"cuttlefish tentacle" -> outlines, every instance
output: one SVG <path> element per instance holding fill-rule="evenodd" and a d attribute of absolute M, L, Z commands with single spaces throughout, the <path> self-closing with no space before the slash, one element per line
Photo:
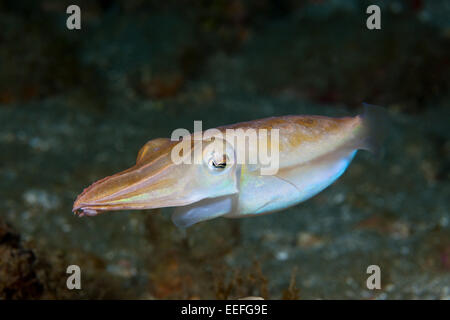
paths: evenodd
<path fill-rule="evenodd" d="M 243 134 L 249 129 L 277 129 L 279 133 L 279 158 L 277 172 L 271 175 L 261 175 L 262 163 L 236 163 L 240 150 L 223 141 L 226 147 L 219 156 L 211 160 L 211 140 L 204 141 L 192 140 L 193 150 L 200 150 L 200 154 L 193 151 L 188 152 L 182 157 L 200 157 L 200 161 L 189 163 L 174 163 L 171 152 L 183 142 L 162 138 L 151 140 L 144 145 L 139 152 L 134 166 L 124 171 L 97 181 L 83 191 L 77 198 L 72 210 L 79 215 L 92 215 L 111 210 L 146 209 L 169 207 L 176 207 L 172 219 L 177 226 L 185 227 L 221 216 L 232 218 L 259 215 L 281 210 L 311 198 L 331 184 L 343 174 L 359 149 L 375 151 L 380 148 L 386 129 L 386 112 L 380 107 L 366 105 L 364 114 L 353 117 L 333 118 L 321 116 L 282 116 L 250 121 L 217 128 L 219 132 L 225 133 L 228 129 L 234 129 Z M 251 153 L 258 149 L 250 149 L 243 152 Z"/>

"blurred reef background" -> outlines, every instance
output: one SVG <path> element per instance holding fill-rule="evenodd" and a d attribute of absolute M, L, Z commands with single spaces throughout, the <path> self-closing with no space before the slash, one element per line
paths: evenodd
<path fill-rule="evenodd" d="M 27 1 L 0 0 L 0 221 L 0 299 L 199 299 L 230 299 L 252 295 L 275 299 L 450 299 L 450 129 L 450 2 L 443 0 L 340 1 L 336 0 L 271 0 L 61 1 L 57 0 Z M 114 212 L 91 218 L 78 219 L 71 212 L 74 199 L 88 184 L 133 165 L 139 148 L 150 139 L 169 136 L 174 128 L 193 129 L 193 120 L 203 120 L 204 128 L 277 115 L 296 114 L 348 115 L 358 113 L 362 102 L 386 106 L 392 118 L 393 128 L 381 161 L 361 151 L 341 179 L 313 199 L 280 213 L 240 220 L 218 219 L 196 225 L 183 234 L 170 222 L 169 210 Z M 371 31 L 366 28 L 366 7 L 377 3 L 382 9 L 382 30 Z M 82 14 L 82 30 L 72 32 L 66 28 L 66 7 L 78 3 Z M 66 268 L 75 263 L 82 269 L 82 291 L 66 289 Z M 382 290 L 366 289 L 367 265 L 380 265 L 382 273 Z"/>

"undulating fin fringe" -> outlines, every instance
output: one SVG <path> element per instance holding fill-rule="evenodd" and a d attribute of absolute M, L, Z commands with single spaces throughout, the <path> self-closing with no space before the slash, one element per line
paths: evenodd
<path fill-rule="evenodd" d="M 388 133 L 390 125 L 389 124 L 389 118 L 386 110 L 382 107 L 374 105 L 363 103 L 364 111 L 362 115 L 360 115 L 361 119 L 362 119 L 361 130 L 358 134 L 358 147 L 372 152 L 378 156 L 382 155 L 383 151 L 383 145 Z"/>

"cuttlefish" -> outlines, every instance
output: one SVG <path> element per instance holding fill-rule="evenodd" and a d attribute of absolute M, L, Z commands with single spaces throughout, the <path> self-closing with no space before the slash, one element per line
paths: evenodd
<path fill-rule="evenodd" d="M 100 180 L 85 189 L 77 198 L 73 206 L 73 212 L 80 216 L 93 215 L 114 210 L 138 210 L 168 207 L 175 207 L 171 220 L 179 227 L 188 227 L 199 222 L 219 217 L 235 218 L 256 216 L 282 210 L 309 199 L 327 187 L 342 175 L 354 157 L 357 151 L 361 149 L 373 151 L 380 147 L 385 119 L 385 112 L 381 107 L 366 105 L 363 114 L 352 117 L 343 117 L 337 118 L 309 115 L 295 115 L 275 117 L 251 121 L 220 127 L 215 131 L 225 133 L 230 128 L 243 135 L 250 129 L 258 130 L 265 129 L 270 133 L 276 130 L 278 137 L 276 149 L 272 138 L 264 143 L 273 154 L 277 151 L 277 169 L 271 174 L 262 174 L 263 163 L 257 162 L 248 163 L 249 155 L 259 148 L 237 148 L 223 138 L 223 148 L 211 148 L 212 144 L 220 140 L 213 138 L 192 139 L 189 143 L 191 151 L 184 150 L 178 154 L 182 157 L 196 157 L 196 161 L 186 162 L 174 162 L 173 157 L 175 148 L 179 148 L 181 143 L 192 136 L 186 136 L 177 141 L 167 138 L 159 138 L 148 141 L 139 151 L 135 165 L 126 170 Z M 236 160 L 242 151 L 246 154 L 240 162 Z"/>

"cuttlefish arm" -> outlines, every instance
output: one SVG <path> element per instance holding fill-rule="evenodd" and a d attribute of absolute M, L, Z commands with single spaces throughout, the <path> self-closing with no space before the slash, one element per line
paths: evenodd
<path fill-rule="evenodd" d="M 145 144 L 139 152 L 135 165 L 124 171 L 97 181 L 82 192 L 75 201 L 73 211 L 79 215 L 95 215 L 106 211 L 146 209 L 169 207 L 176 207 L 172 219 L 176 225 L 184 227 L 220 216 L 233 217 L 245 216 L 250 213 L 261 214 L 282 209 L 307 199 L 326 187 L 343 173 L 358 149 L 372 150 L 377 148 L 381 139 L 385 120 L 384 112 L 378 107 L 366 106 L 366 113 L 355 117 L 333 118 L 318 116 L 284 116 L 251 121 L 218 128 L 222 133 L 229 129 L 279 129 L 279 171 L 272 176 L 260 176 L 259 171 L 259 164 L 236 164 L 236 157 L 239 150 L 227 145 L 223 154 L 211 154 L 208 150 L 209 142 L 192 141 L 192 149 L 200 148 L 200 153 L 192 152 L 196 156 L 200 156 L 200 162 L 188 163 L 174 163 L 172 156 L 174 150 L 181 142 L 162 138 L 154 139 Z M 220 159 L 228 159 L 223 164 Z"/>
<path fill-rule="evenodd" d="M 208 220 L 231 213 L 234 209 L 233 200 L 233 196 L 222 196 L 224 197 L 212 198 L 208 198 L 192 204 L 185 206 L 176 207 L 172 216 L 172 220 L 175 225 L 181 228 L 186 228 L 190 226 L 199 222 Z"/>

